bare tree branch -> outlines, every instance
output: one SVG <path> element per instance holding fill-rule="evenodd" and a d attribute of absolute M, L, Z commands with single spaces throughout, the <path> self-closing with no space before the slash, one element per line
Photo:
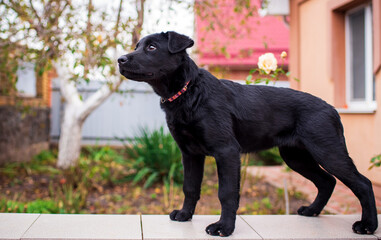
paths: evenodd
<path fill-rule="evenodd" d="M 87 78 L 87 74 L 89 73 L 89 69 L 91 64 L 91 61 L 90 56 L 92 56 L 91 45 L 90 47 L 91 35 L 90 37 L 91 31 L 91 17 L 93 8 L 92 4 L 92 0 L 89 0 L 88 4 L 88 8 L 87 21 L 86 31 L 85 36 L 86 34 L 86 49 L 85 53 L 84 72 L 84 78 Z"/>
<path fill-rule="evenodd" d="M 55 16 L 55 17 L 53 25 L 56 26 L 58 26 L 58 21 L 64 11 L 69 5 L 70 4 L 69 1 L 66 1 L 62 8 L 62 10 L 60 7 Z M 58 28 L 56 28 L 60 30 L 61 33 L 62 31 L 62 30 Z"/>
<path fill-rule="evenodd" d="M 114 38 L 113 41 L 114 39 L 114 43 L 116 39 L 119 32 L 119 27 L 120 17 L 122 9 L 123 0 L 120 0 L 120 2 L 118 10 L 117 18 L 115 26 L 114 34 Z"/>
<path fill-rule="evenodd" d="M 84 121 L 88 116 L 91 112 L 92 112 L 103 102 L 119 87 L 122 81 L 122 79 L 118 76 L 112 76 L 109 84 L 105 84 L 88 98 L 87 100 L 83 102 L 83 104 L 79 110 L 78 115 L 80 121 Z"/>
<path fill-rule="evenodd" d="M 33 4 L 33 1 L 31 0 L 29 0 L 30 6 L 35 16 L 38 20 L 38 24 L 41 25 L 42 21 L 41 23 L 41 19 L 35 8 Z"/>
<path fill-rule="evenodd" d="M 141 32 L 144 20 L 144 8 L 145 0 L 136 0 L 136 7 L 138 15 L 137 22 L 137 23 L 134 27 L 132 33 L 132 40 L 131 49 L 134 49 L 141 36 Z"/>
<path fill-rule="evenodd" d="M 26 21 L 30 24 L 30 28 L 35 30 L 38 36 L 42 35 L 42 28 L 38 25 L 35 24 L 32 19 L 34 18 L 32 17 L 21 7 L 19 2 L 17 1 L 13 2 L 13 1 L 8 4 L 3 1 L 2 2 L 2 3 L 6 8 L 11 9 L 20 17 L 26 19 Z"/>

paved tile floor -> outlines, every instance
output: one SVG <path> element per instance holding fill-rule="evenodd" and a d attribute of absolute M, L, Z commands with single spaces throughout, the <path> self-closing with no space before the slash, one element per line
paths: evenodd
<path fill-rule="evenodd" d="M 54 239 L 58 238 L 63 239 L 123 239 L 134 240 L 141 239 L 142 234 L 141 232 L 140 215 L 92 215 L 80 214 L 74 215 L 66 214 L 41 214 L 31 227 L 29 228 L 21 238 L 25 240 L 40 239 Z"/>
<path fill-rule="evenodd" d="M 351 226 L 353 222 L 359 219 L 360 215 L 325 215 L 311 218 L 293 215 L 242 215 L 237 217 L 236 228 L 232 236 L 225 238 L 209 236 L 205 232 L 205 226 L 218 220 L 219 216 L 195 216 L 190 222 L 176 222 L 170 221 L 167 215 L 82 215 L 14 214 L 0 213 L 0 240 L 12 240 L 16 239 L 29 240 L 55 240 L 59 239 L 68 240 L 84 240 L 91 239 L 104 240 L 108 239 L 112 240 L 116 239 L 120 240 L 149 239 L 159 240 L 164 239 L 174 240 L 207 239 L 238 239 L 242 240 L 255 239 L 283 240 L 288 239 L 322 239 L 326 240 L 351 239 L 381 239 L 381 229 L 378 229 L 374 235 L 359 235 L 352 233 Z M 381 222 L 381 214 L 378 221 Z"/>
<path fill-rule="evenodd" d="M 41 214 L 17 214 L 5 213 L 1 213 L 0 216 L 0 239 L 20 239 L 29 228 L 37 219 L 40 215 Z"/>
<path fill-rule="evenodd" d="M 154 240 L 177 239 L 217 239 L 221 237 L 216 237 L 206 234 L 205 229 L 208 225 L 215 222 L 219 220 L 219 216 L 215 215 L 198 215 L 193 217 L 192 221 L 184 222 L 178 222 L 172 221 L 167 217 L 163 217 L 163 215 L 143 215 L 142 218 L 143 232 L 143 236 L 145 240 Z M 236 221 L 236 228 L 234 234 L 228 239 L 262 239 L 248 224 L 239 217 L 238 217 Z"/>

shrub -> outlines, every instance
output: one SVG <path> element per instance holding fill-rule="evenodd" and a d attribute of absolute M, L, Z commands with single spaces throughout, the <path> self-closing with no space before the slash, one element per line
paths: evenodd
<path fill-rule="evenodd" d="M 57 213 L 60 211 L 56 202 L 52 200 L 43 200 L 37 199 L 37 200 L 30 202 L 25 205 L 26 207 L 26 213 Z"/>
<path fill-rule="evenodd" d="M 249 163 L 249 165 L 265 166 L 278 165 L 282 165 L 283 161 L 283 160 L 280 155 L 279 151 L 280 150 L 276 147 L 262 151 L 259 152 L 255 154 L 252 154 Z"/>
<path fill-rule="evenodd" d="M 44 150 L 33 157 L 31 161 L 25 162 L 18 162 L 8 163 L 0 167 L 0 174 L 3 174 L 8 177 L 13 178 L 17 177 L 21 173 L 19 172 L 24 172 L 28 175 L 36 174 L 47 173 L 54 175 L 60 174 L 60 171 L 53 166 L 56 160 L 57 152 L 50 150 Z"/>
<path fill-rule="evenodd" d="M 130 175 L 134 183 L 144 181 L 144 189 L 156 182 L 161 181 L 165 184 L 169 182 L 181 183 L 183 179 L 182 165 L 181 160 L 181 153 L 176 143 L 170 134 L 165 134 L 162 126 L 159 130 L 150 131 L 143 128 L 140 129 L 140 135 L 127 142 L 131 145 L 125 145 L 127 154 L 136 161 L 132 164 L 132 168 L 136 171 Z"/>
<path fill-rule="evenodd" d="M 53 189 L 52 184 L 49 188 L 50 195 L 58 202 L 62 212 L 67 213 L 80 213 L 86 206 L 86 201 L 88 196 L 92 189 L 97 189 L 99 192 L 106 185 L 112 185 L 127 174 L 126 168 L 124 167 L 126 163 L 122 154 L 108 146 L 98 147 L 89 147 L 91 146 L 85 148 L 80 158 L 78 167 L 73 167 L 63 172 L 63 177 L 59 180 L 60 184 L 59 187 Z"/>
<path fill-rule="evenodd" d="M 59 208 L 56 202 L 52 200 L 42 200 L 38 199 L 30 202 L 25 203 L 11 200 L 2 199 L 1 201 L 0 199 L 0 212 L 19 213 L 60 213 Z"/>
<path fill-rule="evenodd" d="M 370 165 L 369 170 L 373 168 L 374 167 L 380 167 L 381 165 L 381 154 L 379 155 L 378 155 L 372 158 L 370 162 L 371 163 L 371 167 Z"/>
<path fill-rule="evenodd" d="M 97 184 L 112 184 L 118 181 L 122 177 L 127 174 L 124 167 L 127 163 L 123 155 L 110 147 L 111 146 L 95 147 L 89 146 L 85 148 L 85 154 L 82 154 L 79 163 L 79 167 L 83 175 L 90 181 Z"/>
<path fill-rule="evenodd" d="M 107 146 L 102 147 L 87 147 L 83 150 L 77 167 L 73 167 L 64 171 L 55 167 L 55 163 L 57 155 L 55 150 L 49 151 L 43 151 L 34 157 L 31 161 L 23 163 L 10 163 L 0 167 L 0 173 L 14 181 L 9 184 L 21 184 L 23 178 L 27 176 L 31 179 L 43 176 L 48 180 L 49 186 L 48 190 L 49 200 L 37 200 L 33 201 L 25 200 L 25 196 L 19 198 L 19 196 L 11 198 L 7 196 L 0 195 L 0 212 L 53 213 L 81 213 L 86 207 L 88 195 L 95 189 L 101 193 L 105 185 L 112 185 L 120 179 L 128 174 L 128 163 L 120 152 Z M 39 188 L 38 182 L 34 182 L 34 188 Z"/>

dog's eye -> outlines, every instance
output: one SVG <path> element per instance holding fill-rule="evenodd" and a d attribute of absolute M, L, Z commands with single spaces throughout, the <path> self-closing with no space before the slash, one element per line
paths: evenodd
<path fill-rule="evenodd" d="M 157 49 L 156 48 L 154 45 L 151 44 L 147 46 L 147 50 L 149 51 L 153 51 Z"/>

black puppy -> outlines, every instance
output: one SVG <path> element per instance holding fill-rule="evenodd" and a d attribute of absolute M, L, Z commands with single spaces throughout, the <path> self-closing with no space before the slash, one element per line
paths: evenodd
<path fill-rule="evenodd" d="M 371 234 L 377 229 L 377 214 L 371 182 L 358 172 L 347 152 L 340 116 L 334 108 L 322 100 L 309 94 L 290 89 L 265 86 L 245 86 L 226 80 L 219 80 L 208 72 L 199 68 L 188 56 L 186 49 L 193 46 L 193 40 L 175 32 L 168 32 L 148 36 L 140 40 L 134 52 L 121 56 L 118 60 L 121 74 L 129 79 L 147 82 L 161 98 L 161 107 L 165 111 L 167 124 L 172 135 L 181 149 L 184 168 L 184 184 L 183 189 L 185 196 L 183 208 L 172 212 L 170 218 L 177 221 L 187 221 L 191 219 L 200 196 L 205 156 L 214 156 L 218 168 L 219 188 L 218 195 L 222 208 L 220 221 L 207 226 L 206 232 L 212 235 L 229 236 L 234 230 L 237 210 L 239 205 L 240 167 L 240 153 L 253 152 L 278 146 L 282 157 L 289 167 L 313 182 L 318 189 L 317 197 L 310 206 L 302 206 L 297 213 L 306 216 L 316 216 L 320 213 L 332 194 L 336 181 L 334 175 L 350 188 L 362 203 L 362 220 L 353 224 L 353 231 L 362 234 Z"/>

